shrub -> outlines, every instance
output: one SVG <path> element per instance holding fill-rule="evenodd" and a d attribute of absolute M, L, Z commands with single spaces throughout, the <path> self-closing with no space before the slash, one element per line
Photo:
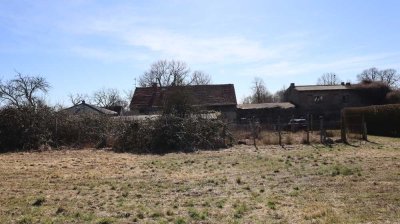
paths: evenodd
<path fill-rule="evenodd" d="M 110 118 L 102 115 L 91 114 L 71 115 L 64 111 L 61 111 L 56 113 L 52 122 L 52 138 L 57 145 L 77 147 L 87 146 L 98 147 L 102 147 L 107 144 L 106 139 L 111 133 L 112 127 L 112 123 Z"/>
<path fill-rule="evenodd" d="M 383 104 L 385 101 L 386 96 L 391 90 L 389 86 L 385 83 L 381 82 L 369 81 L 364 81 L 360 83 L 352 86 L 352 87 L 361 98 L 367 101 L 366 103 L 374 104 L 378 105 L 379 104 Z"/>
<path fill-rule="evenodd" d="M 389 92 L 386 96 L 386 102 L 390 104 L 396 104 L 400 103 L 400 90 L 397 90 Z"/>
<path fill-rule="evenodd" d="M 216 120 L 205 119 L 198 116 L 181 117 L 176 115 L 166 114 L 155 120 L 149 120 L 142 122 L 133 121 L 128 123 L 121 124 L 121 131 L 116 137 L 114 148 L 117 151 L 125 151 L 139 153 L 165 153 L 173 151 L 193 151 L 199 149 L 215 149 L 227 146 L 226 141 L 232 141 L 232 137 L 228 131 L 225 123 L 218 119 Z"/>
<path fill-rule="evenodd" d="M 2 108 L 0 111 L 0 146 L 1 150 L 5 151 L 19 149 L 25 150 L 30 149 L 37 149 L 42 145 L 51 143 L 51 137 L 50 122 L 53 115 L 53 110 L 50 108 L 45 106 L 36 108 L 26 106 L 18 108 L 10 107 Z"/>

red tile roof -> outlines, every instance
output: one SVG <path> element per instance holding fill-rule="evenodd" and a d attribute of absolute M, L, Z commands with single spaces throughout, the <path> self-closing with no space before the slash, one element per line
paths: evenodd
<path fill-rule="evenodd" d="M 235 105 L 237 104 L 234 86 L 233 84 L 222 84 L 218 85 L 195 85 L 189 86 L 167 87 L 139 87 L 135 89 L 134 95 L 131 101 L 130 107 L 132 110 L 136 109 L 154 107 L 162 107 L 164 97 L 165 99 L 169 94 L 175 90 L 183 91 L 189 95 L 194 101 L 194 106 L 210 106 L 231 105 Z"/>

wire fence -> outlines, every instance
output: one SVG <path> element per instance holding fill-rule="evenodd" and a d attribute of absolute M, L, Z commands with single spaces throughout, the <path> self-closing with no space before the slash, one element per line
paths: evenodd
<path fill-rule="evenodd" d="M 272 117 L 261 122 L 256 118 L 244 119 L 235 124 L 231 124 L 231 129 L 239 144 L 280 145 L 303 144 L 311 144 L 315 143 L 330 144 L 337 142 L 344 142 L 348 143 L 358 141 L 367 140 L 365 123 L 362 116 L 357 116 L 342 118 L 339 120 L 330 120 L 326 119 L 322 116 L 315 116 L 309 115 L 305 118 L 290 118 Z"/>

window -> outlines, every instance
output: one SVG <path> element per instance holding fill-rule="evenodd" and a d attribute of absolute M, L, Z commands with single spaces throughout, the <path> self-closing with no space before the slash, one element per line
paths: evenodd
<path fill-rule="evenodd" d="M 322 103 L 323 100 L 323 96 L 314 96 L 314 102 L 317 104 Z"/>

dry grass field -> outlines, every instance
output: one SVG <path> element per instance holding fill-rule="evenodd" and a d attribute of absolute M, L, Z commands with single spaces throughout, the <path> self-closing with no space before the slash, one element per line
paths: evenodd
<path fill-rule="evenodd" d="M 400 139 L 373 137 L 369 137 L 372 142 L 350 146 L 339 144 L 329 147 L 318 145 L 293 145 L 282 148 L 278 146 L 260 146 L 257 152 L 250 146 L 239 146 L 219 151 L 204 151 L 190 154 L 174 153 L 163 155 L 135 155 L 126 153 L 122 154 L 101 150 L 69 150 L 23 153 L 12 153 L 0 154 L 0 223 L 395 223 L 400 221 Z"/>

